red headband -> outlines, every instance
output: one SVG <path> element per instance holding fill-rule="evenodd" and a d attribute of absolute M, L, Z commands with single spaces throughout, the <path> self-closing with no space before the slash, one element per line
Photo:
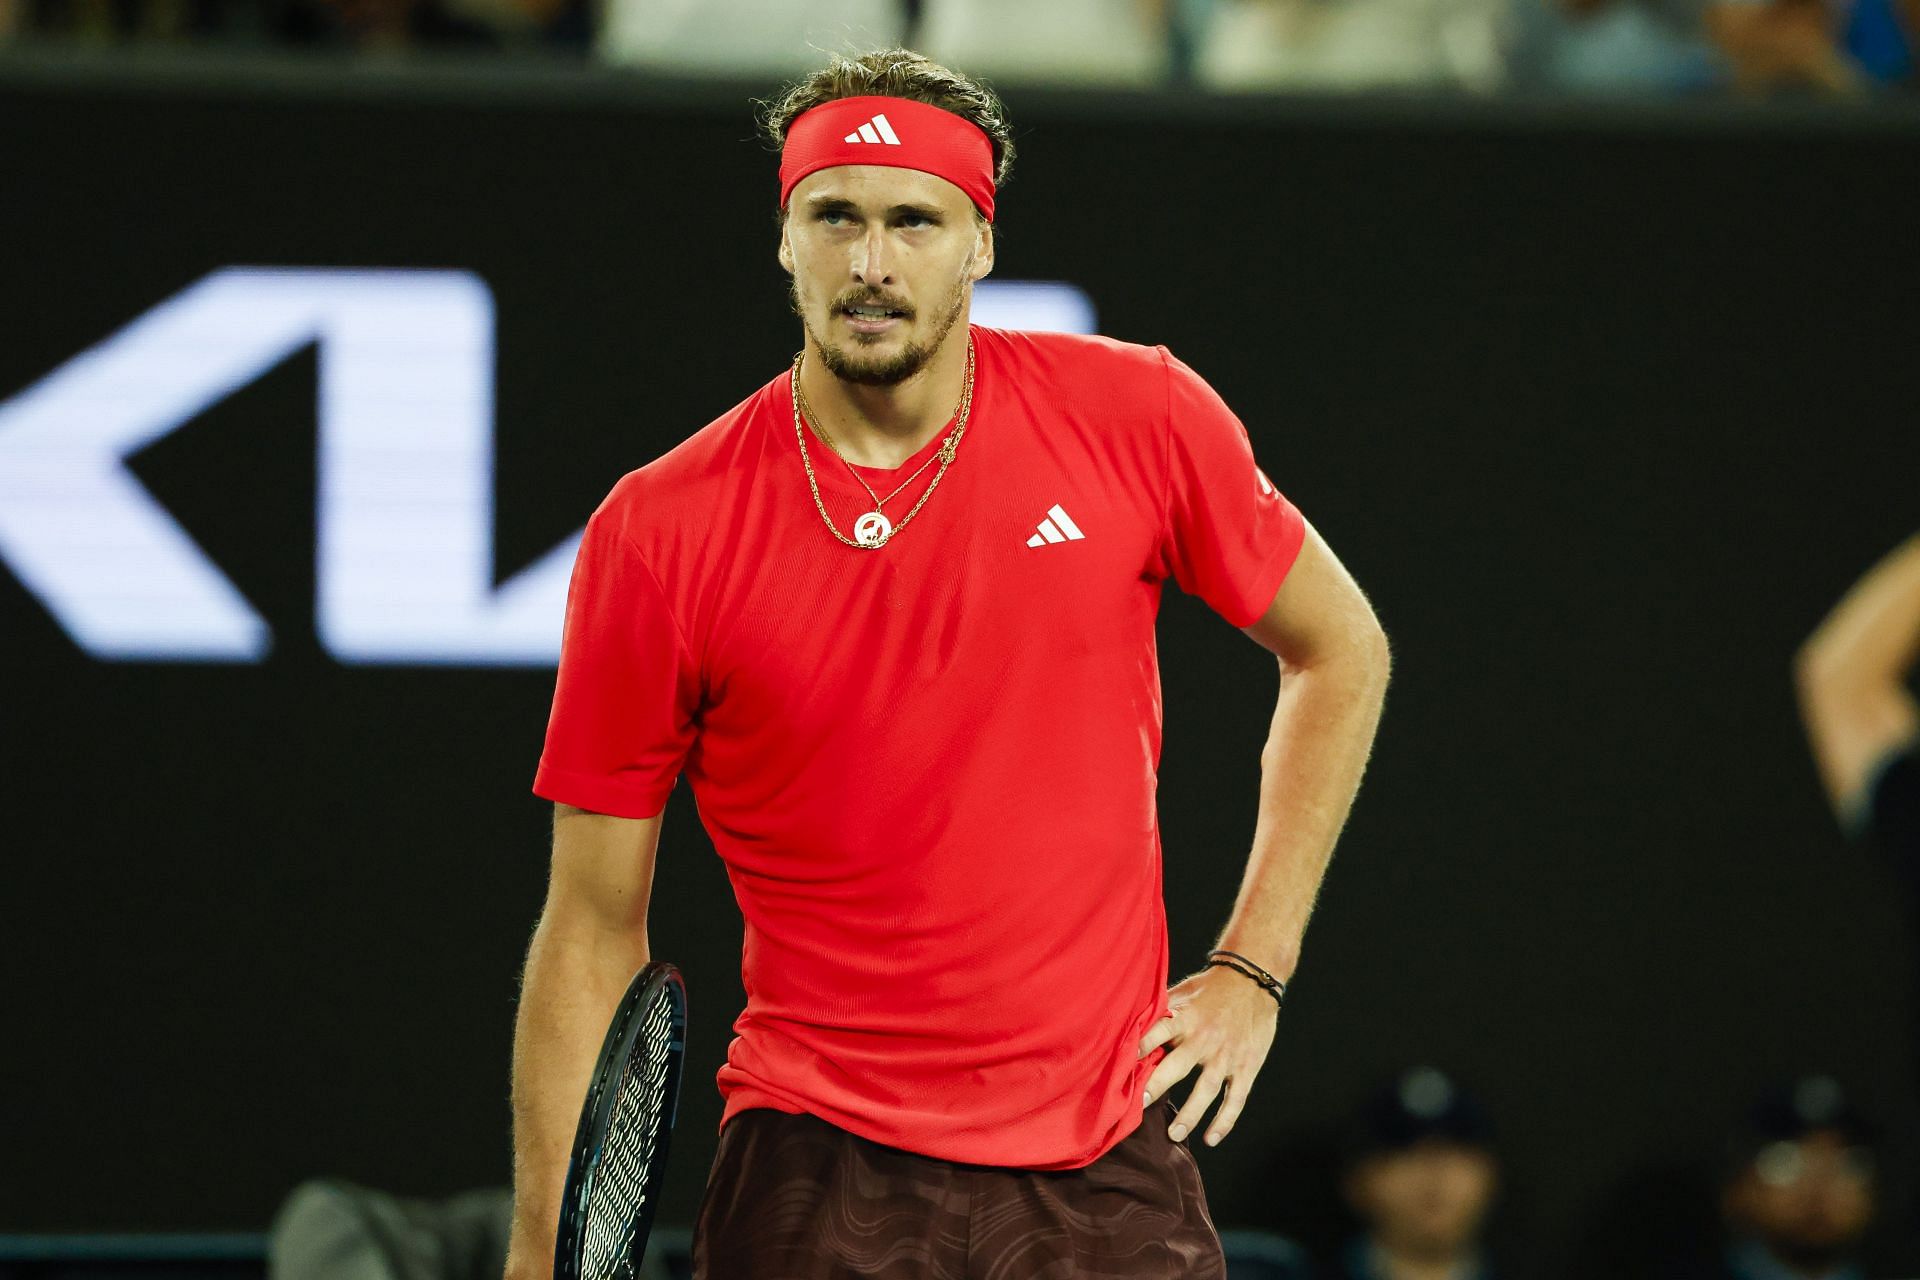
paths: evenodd
<path fill-rule="evenodd" d="M 782 154 L 780 204 L 784 209 L 796 184 L 820 169 L 844 165 L 877 165 L 913 169 L 941 177 L 963 190 L 989 222 L 994 214 L 993 148 L 987 134 L 971 122 L 942 108 L 913 100 L 878 95 L 833 100 L 802 113 L 790 126 Z"/>

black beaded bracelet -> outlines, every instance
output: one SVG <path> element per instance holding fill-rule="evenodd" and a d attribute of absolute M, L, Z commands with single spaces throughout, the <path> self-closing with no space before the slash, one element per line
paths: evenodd
<path fill-rule="evenodd" d="M 1277 1007 L 1281 1007 L 1286 989 L 1286 984 L 1258 965 L 1240 954 L 1222 949 L 1216 949 L 1208 954 L 1205 968 L 1226 967 L 1252 980 L 1272 997 Z"/>

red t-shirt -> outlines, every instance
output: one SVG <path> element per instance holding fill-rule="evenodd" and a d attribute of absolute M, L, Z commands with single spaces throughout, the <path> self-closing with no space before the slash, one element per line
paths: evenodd
<path fill-rule="evenodd" d="M 1168 352 L 1097 338 L 973 329 L 978 374 L 971 422 L 946 477 L 913 522 L 879 550 L 852 549 L 830 536 L 810 496 L 793 427 L 788 373 L 656 461 L 624 477 L 592 517 L 573 572 L 553 711 L 534 789 L 545 798 L 616 816 L 654 816 L 683 771 L 743 912 L 745 1008 L 718 1079 L 728 1116 L 756 1107 L 809 1114 L 874 1141 L 951 1161 L 1041 1169 L 1084 1167 L 1139 1124 L 1145 1079 L 1159 1055 L 1136 1062 L 1137 1039 L 1166 1011 L 1167 951 L 1155 793 L 1162 718 L 1154 629 L 1162 582 L 1170 576 L 1238 627 L 1262 616 L 1299 552 L 1305 524 L 1256 466 L 1246 430 L 1216 394 Z M 825 507 L 844 533 L 873 504 L 832 451 L 808 442 Z M 938 449 L 937 436 L 898 469 L 862 471 L 883 496 Z M 886 506 L 896 524 L 939 464 Z"/>

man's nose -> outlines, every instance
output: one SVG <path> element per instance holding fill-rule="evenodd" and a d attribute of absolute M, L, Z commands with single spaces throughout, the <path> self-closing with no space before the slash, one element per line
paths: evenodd
<path fill-rule="evenodd" d="M 870 287 L 875 287 L 893 283 L 890 271 L 891 264 L 884 238 L 884 229 L 875 227 L 864 236 L 855 252 L 852 268 L 854 277 L 861 283 Z"/>

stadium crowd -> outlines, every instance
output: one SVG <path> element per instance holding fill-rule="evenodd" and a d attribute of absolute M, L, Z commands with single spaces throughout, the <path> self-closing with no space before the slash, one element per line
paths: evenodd
<path fill-rule="evenodd" d="M 1584 1259 L 1581 1280 L 1863 1280 L 1862 1248 L 1884 1211 L 1876 1170 L 1877 1130 L 1831 1076 L 1810 1075 L 1771 1087 L 1733 1121 L 1723 1164 L 1680 1194 L 1662 1187 L 1661 1223 L 1597 1224 L 1597 1233 L 1633 1241 L 1624 1251 L 1596 1240 Z M 1494 1123 L 1481 1101 L 1435 1067 L 1411 1067 L 1368 1097 L 1340 1134 L 1336 1173 L 1346 1226 L 1331 1236 L 1301 1224 L 1300 1243 L 1272 1237 L 1263 1249 L 1229 1238 L 1230 1280 L 1498 1280 L 1516 1274 L 1500 1260 L 1498 1224 L 1502 1166 Z"/>
<path fill-rule="evenodd" d="M 495 50 L 528 56 L 586 60 L 658 73 L 767 75 L 799 70 L 826 48 L 906 44 L 991 79 L 1122 87 L 1189 84 L 1220 91 L 1511 90 L 1576 94 L 1878 96 L 1912 89 L 1920 0 L 1051 0 L 815 0 L 802 6 L 775 0 L 0 0 L 0 40 L 115 44 L 138 41 L 392 53 L 425 50 Z"/>

